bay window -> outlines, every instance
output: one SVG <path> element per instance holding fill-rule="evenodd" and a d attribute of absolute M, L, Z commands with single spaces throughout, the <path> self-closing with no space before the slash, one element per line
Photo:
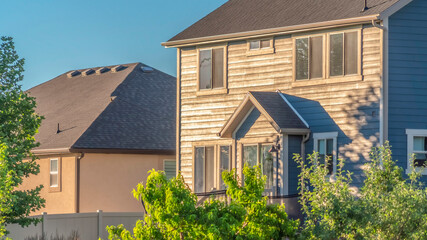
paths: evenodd
<path fill-rule="evenodd" d="M 243 164 L 247 164 L 248 166 L 252 167 L 256 165 L 260 165 L 262 172 L 267 178 L 266 183 L 266 187 L 265 185 L 266 190 L 272 190 L 274 181 L 274 157 L 272 153 L 269 152 L 273 145 L 266 145 L 259 144 L 255 145 L 243 145 Z"/>

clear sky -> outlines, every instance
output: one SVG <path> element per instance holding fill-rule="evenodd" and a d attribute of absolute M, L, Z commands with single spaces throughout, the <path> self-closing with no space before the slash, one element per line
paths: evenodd
<path fill-rule="evenodd" d="M 84 68 L 135 62 L 142 62 L 176 77 L 176 49 L 167 49 L 161 46 L 161 42 L 166 41 L 227 1 L 225 0 L 92 0 L 2 0 L 0 11 L 0 35 L 13 36 L 18 54 L 26 60 L 25 68 L 24 89 L 28 89 L 70 70 Z"/>

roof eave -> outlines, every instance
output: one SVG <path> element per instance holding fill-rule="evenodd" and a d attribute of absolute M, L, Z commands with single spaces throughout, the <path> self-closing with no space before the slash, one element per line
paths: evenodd
<path fill-rule="evenodd" d="M 318 30 L 334 27 L 340 27 L 352 25 L 356 24 L 371 23 L 371 21 L 379 19 L 380 14 L 374 14 L 376 15 L 371 15 L 360 17 L 344 19 L 306 24 L 296 25 L 284 27 L 276 28 L 264 29 L 260 30 L 243 32 L 219 35 L 205 37 L 195 38 L 186 39 L 173 41 L 163 42 L 162 45 L 168 48 L 175 47 L 185 47 L 204 44 L 210 44 L 218 42 L 231 41 L 242 40 L 242 39 L 263 37 L 275 35 L 279 35 L 288 34 L 307 31 Z M 410 0 L 402 0 L 405 1 L 412 1 Z"/>
<path fill-rule="evenodd" d="M 407 5 L 413 1 L 414 0 L 400 0 L 394 4 L 390 7 L 385 10 L 379 14 L 378 19 L 383 20 L 389 17 Z"/>
<path fill-rule="evenodd" d="M 98 148 L 72 148 L 71 147 L 70 152 L 75 153 L 94 153 L 115 154 L 137 154 L 158 155 L 173 155 L 175 154 L 175 150 L 169 149 L 116 149 L 110 148 L 106 149 Z"/>
<path fill-rule="evenodd" d="M 49 155 L 62 154 L 66 154 L 71 153 L 70 148 L 54 148 L 52 149 L 35 149 L 31 150 L 32 153 L 38 156 L 43 155 Z"/>

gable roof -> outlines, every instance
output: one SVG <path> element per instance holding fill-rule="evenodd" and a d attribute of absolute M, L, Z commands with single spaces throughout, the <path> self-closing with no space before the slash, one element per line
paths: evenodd
<path fill-rule="evenodd" d="M 114 66 L 107 66 L 104 73 L 96 72 L 104 67 L 91 68 L 96 71 L 86 76 L 82 75 L 87 69 L 80 70 L 75 76 L 65 73 L 49 81 L 28 90 L 29 94 L 37 99 L 37 113 L 45 117 L 35 138 L 41 144 L 34 152 L 74 151 L 97 152 L 154 152 L 173 152 L 175 148 L 175 113 L 176 79 L 171 76 L 155 69 L 151 73 L 143 72 L 141 68 L 147 65 L 139 63 L 132 64 L 124 64 L 122 69 L 116 72 L 112 71 Z M 60 132 L 57 133 L 58 123 Z"/>
<path fill-rule="evenodd" d="M 162 44 L 165 46 L 175 46 L 180 44 L 201 42 L 208 39 L 223 39 L 228 37 L 247 36 L 253 36 L 257 31 L 266 30 L 257 34 L 277 33 L 285 30 L 292 26 L 296 29 L 307 28 L 310 24 L 323 23 L 319 25 L 338 24 L 337 20 L 347 20 L 341 22 L 352 22 L 353 24 L 359 20 L 363 22 L 369 22 L 375 19 L 379 19 L 381 14 L 393 7 L 407 4 L 410 0 L 368 0 L 367 9 L 363 11 L 364 5 L 364 0 L 230 0 L 194 24 L 172 38 L 167 42 Z"/>
<path fill-rule="evenodd" d="M 282 132 L 303 133 L 309 132 L 309 126 L 293 107 L 279 91 L 275 92 L 249 92 L 245 98 L 220 131 L 219 136 L 231 138 L 234 133 L 252 110 L 254 108 L 258 109 L 263 114 L 278 133 Z"/>

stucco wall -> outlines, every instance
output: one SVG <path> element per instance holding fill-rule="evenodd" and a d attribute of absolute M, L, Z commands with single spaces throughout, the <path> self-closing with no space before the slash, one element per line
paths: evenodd
<path fill-rule="evenodd" d="M 148 175 L 148 171 L 154 169 L 163 169 L 163 160 L 168 159 L 175 159 L 175 155 L 166 155 L 162 156 L 156 155 L 113 154 L 87 154 L 81 159 L 80 166 L 80 212 L 93 212 L 99 209 L 108 212 L 138 212 L 142 211 L 141 203 L 133 198 L 132 190 L 141 182 L 145 182 Z"/>
<path fill-rule="evenodd" d="M 70 213 L 74 213 L 76 210 L 75 202 L 76 184 L 75 171 L 76 173 L 76 156 L 70 155 L 53 155 L 51 156 L 46 156 L 42 157 L 37 161 L 40 166 L 40 173 L 37 175 L 32 175 L 28 178 L 24 179 L 23 183 L 19 189 L 25 190 L 32 189 L 39 185 L 45 185 L 40 194 L 46 201 L 46 207 L 40 210 L 31 215 L 41 214 L 42 212 L 46 212 L 49 214 Z M 61 163 L 59 167 L 60 179 L 60 185 L 58 191 L 56 191 L 49 187 L 50 183 L 50 158 L 59 158 Z"/>

